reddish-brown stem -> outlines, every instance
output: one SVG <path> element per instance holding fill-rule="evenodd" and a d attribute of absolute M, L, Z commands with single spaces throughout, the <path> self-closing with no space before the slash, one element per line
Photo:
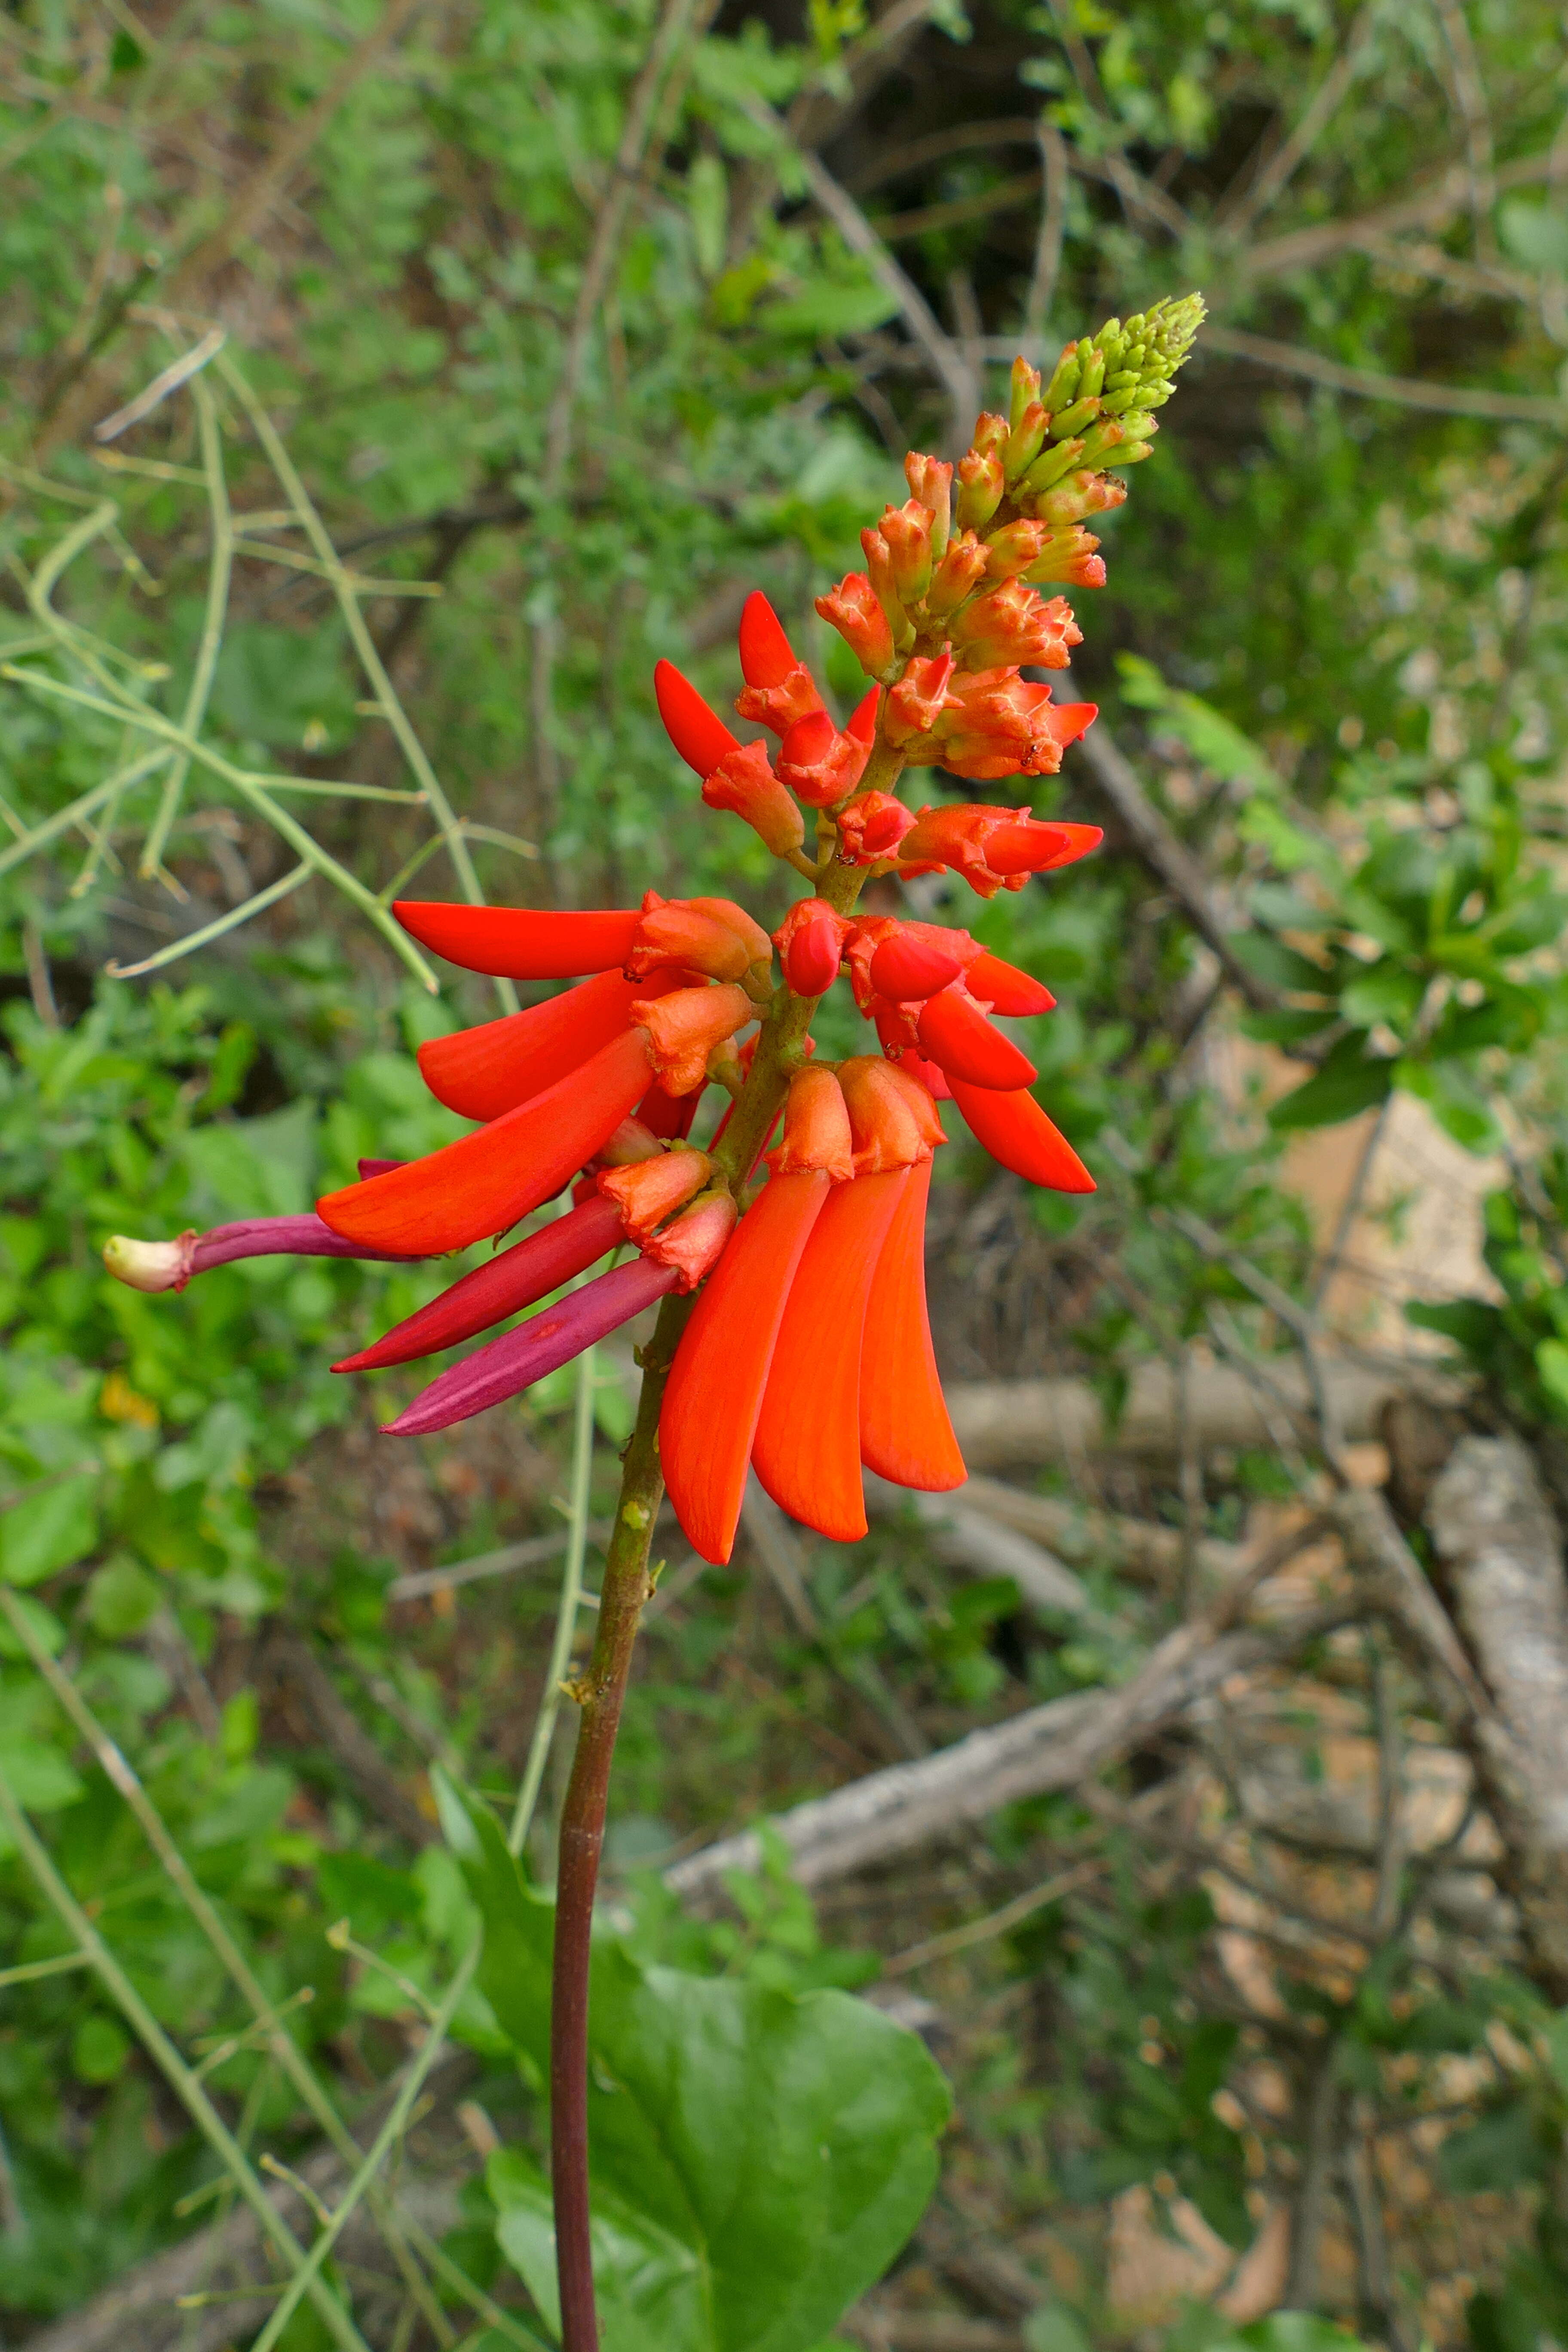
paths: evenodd
<path fill-rule="evenodd" d="M 577 1744 L 560 1828 L 551 2024 L 552 2173 L 563 2352 L 599 2352 L 593 2279 L 588 2163 L 587 2087 L 591 1930 L 613 1756 L 640 1614 L 653 1589 L 647 1563 L 653 1528 L 663 1490 L 658 1446 L 658 1416 L 669 1367 L 694 1300 L 668 1297 L 644 1359 L 637 1423 L 626 1450 L 621 1490 L 602 1584 L 595 1643 L 588 1666 L 570 1687 L 581 1711 Z M 794 1069 L 800 1065 L 814 1003 L 780 992 L 764 1022 L 753 1059 L 716 1157 L 720 1171 L 739 1193 L 772 1129 Z M 834 857 L 816 887 L 841 913 L 851 910 L 866 876 Z M 879 741 L 863 781 L 865 788 L 890 789 L 902 764 L 900 753 Z"/>
<path fill-rule="evenodd" d="M 662 1489 L 658 1447 L 658 1413 L 669 1365 L 693 1301 L 669 1297 L 663 1304 L 655 1334 L 644 1355 L 644 1376 L 637 1425 L 626 1451 L 621 1491 L 603 1579 L 595 1643 L 588 1665 L 570 1688 L 581 1710 L 578 1738 L 560 1828 L 551 2025 L 552 2168 L 563 2352 L 597 2352 L 598 2336 L 593 2283 L 588 2176 L 587 2085 L 590 1937 L 613 1756 L 640 1613 L 653 1589 L 647 1559 Z"/>

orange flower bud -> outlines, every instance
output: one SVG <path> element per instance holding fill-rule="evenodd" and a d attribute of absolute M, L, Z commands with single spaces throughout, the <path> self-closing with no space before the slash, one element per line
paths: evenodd
<path fill-rule="evenodd" d="M 999 888 L 1020 889 L 1026 871 L 1042 872 L 1086 855 L 1101 838 L 1100 828 L 1037 821 L 1026 808 L 1015 811 L 977 803 L 923 808 L 900 848 L 900 871 L 914 873 L 949 868 L 958 871 L 978 894 L 989 899 Z"/>
<path fill-rule="evenodd" d="M 933 561 L 941 562 L 951 534 L 951 488 L 953 471 L 952 464 L 911 451 L 904 458 L 906 477 L 912 495 L 931 514 L 931 544 Z"/>
<path fill-rule="evenodd" d="M 809 898 L 795 903 L 773 938 L 786 982 L 795 994 L 811 999 L 825 993 L 837 977 L 843 945 L 852 928 L 848 920 L 820 898 Z"/>
<path fill-rule="evenodd" d="M 986 577 L 998 583 L 1027 572 L 1052 538 L 1047 526 L 1031 520 L 1020 520 L 995 532 L 987 542 Z"/>
<path fill-rule="evenodd" d="M 666 1092 L 678 1097 L 690 1093 L 706 1082 L 709 1053 L 754 1016 L 755 1009 L 744 990 L 735 984 L 680 989 L 657 1000 L 635 1002 L 630 1012 L 631 1022 L 647 1032 L 656 1073 Z"/>
<path fill-rule="evenodd" d="M 913 658 L 907 663 L 902 677 L 889 691 L 883 728 L 889 742 L 902 749 L 919 735 L 929 733 L 944 707 L 948 686 L 954 667 L 951 652 L 937 656 Z"/>
<path fill-rule="evenodd" d="M 808 669 L 799 663 L 780 681 L 764 686 L 747 686 L 736 698 L 735 709 L 741 719 L 763 724 L 781 737 L 809 714 L 823 711 L 822 697 Z"/>
<path fill-rule="evenodd" d="M 934 572 L 925 598 L 925 611 L 939 619 L 962 605 L 985 574 L 986 547 L 973 530 L 966 530 L 952 540 Z"/>
<path fill-rule="evenodd" d="M 913 498 L 900 509 L 888 507 L 880 520 L 880 534 L 889 551 L 895 588 L 901 604 L 906 606 L 920 604 L 929 585 L 932 568 L 931 528 L 933 518 L 931 509 Z"/>
<path fill-rule="evenodd" d="M 841 856 L 850 864 L 869 864 L 896 855 L 900 845 L 914 822 L 910 812 L 896 797 L 870 791 L 850 803 L 837 817 Z"/>
<path fill-rule="evenodd" d="M 896 646 L 906 645 L 912 635 L 899 592 L 891 546 L 879 530 L 866 529 L 860 532 L 861 545 L 867 560 L 868 574 L 873 591 L 882 608 Z"/>
<path fill-rule="evenodd" d="M 630 1167 L 661 1155 L 663 1149 L 662 1140 L 640 1118 L 631 1117 L 623 1120 L 595 1156 L 593 1165 L 597 1169 L 612 1170 Z"/>
<path fill-rule="evenodd" d="M 770 1171 L 776 1176 L 822 1171 L 835 1182 L 848 1181 L 854 1171 L 849 1109 L 837 1074 L 826 1068 L 808 1067 L 796 1071 L 791 1078 L 785 1110 L 784 1140 L 769 1157 Z"/>
<path fill-rule="evenodd" d="M 643 1256 L 656 1264 L 676 1269 L 679 1275 L 678 1290 L 687 1294 L 707 1277 L 722 1255 L 738 1221 L 737 1206 L 728 1192 L 713 1191 L 695 1200 L 643 1246 Z"/>
<path fill-rule="evenodd" d="M 883 1172 L 928 1160 L 934 1145 L 945 1139 L 933 1101 L 919 1081 L 879 1055 L 855 1056 L 840 1065 L 839 1080 L 847 1105 L 854 1150 L 853 1167 L 856 1176 Z"/>
<path fill-rule="evenodd" d="M 1033 582 L 1061 583 L 1079 587 L 1098 587 L 1105 585 L 1106 569 L 1103 560 L 1095 552 L 1100 543 L 1096 536 L 1079 526 L 1053 533 L 1027 567 L 1026 576 Z"/>
<path fill-rule="evenodd" d="M 682 1146 L 632 1165 L 609 1169 L 598 1175 L 598 1191 L 619 1209 L 628 1238 L 641 1246 L 665 1219 L 694 1196 L 707 1181 L 712 1166 L 706 1153 L 689 1146 Z"/>
<path fill-rule="evenodd" d="M 866 573 L 850 573 L 833 590 L 816 599 L 816 611 L 842 635 L 868 676 L 881 678 L 890 667 L 894 657 L 893 634 L 885 613 Z"/>
<path fill-rule="evenodd" d="M 760 740 L 729 753 L 703 782 L 702 797 L 706 805 L 737 814 L 752 825 L 775 856 L 786 856 L 802 846 L 805 829 L 799 809 L 774 773 Z"/>
<path fill-rule="evenodd" d="M 955 518 L 962 530 L 978 530 L 990 521 L 1005 491 L 1005 480 L 1001 455 L 971 449 L 958 463 L 959 490 Z"/>
<path fill-rule="evenodd" d="M 781 745 L 778 772 L 780 780 L 811 806 L 829 808 L 847 797 L 859 781 L 870 755 L 871 742 L 837 730 L 826 711 L 819 709 L 793 724 Z"/>
<path fill-rule="evenodd" d="M 1081 642 L 1081 633 L 1064 597 L 1045 600 L 1016 577 L 956 613 L 951 625 L 953 645 L 961 666 L 969 672 L 1025 664 L 1060 668 L 1068 666 L 1070 647 Z"/>
<path fill-rule="evenodd" d="M 723 981 L 739 981 L 753 961 L 771 961 L 771 941 L 752 918 L 731 901 L 717 899 L 693 899 L 655 903 L 644 915 L 625 967 L 628 979 L 644 980 L 659 968 L 676 966 Z"/>

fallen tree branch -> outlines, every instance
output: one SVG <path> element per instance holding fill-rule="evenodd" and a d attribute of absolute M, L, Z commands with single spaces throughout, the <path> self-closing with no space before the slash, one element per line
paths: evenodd
<path fill-rule="evenodd" d="M 1081 1782 L 1216 1692 L 1230 1677 L 1281 1660 L 1342 1620 L 1343 1612 L 1332 1610 L 1215 1638 L 1211 1622 L 1184 1626 L 1161 1642 L 1134 1678 L 1120 1689 L 1087 1692 L 1049 1702 L 911 1763 L 877 1772 L 777 1817 L 773 1825 L 789 1850 L 793 1872 L 805 1885 L 822 1885 L 946 1836 L 1007 1803 Z M 756 1870 L 762 1858 L 759 1835 L 749 1831 L 717 1842 L 666 1871 L 665 1885 L 699 1908 L 721 1900 L 725 1872 Z"/>
<path fill-rule="evenodd" d="M 1076 1555 L 1098 1558 L 1131 1574 L 1161 1581 L 1181 1571 L 1185 1540 L 1182 1529 L 1152 1521 L 1119 1515 L 1030 1491 L 977 1474 L 954 1492 L 952 1499 L 1069 1559 Z M 1215 1538 L 1202 1538 L 1195 1548 L 1195 1565 L 1215 1581 L 1228 1580 L 1241 1568 L 1243 1547 Z"/>
<path fill-rule="evenodd" d="M 1077 1574 L 1037 1540 L 966 1503 L 967 1488 L 931 1494 L 901 1488 L 868 1473 L 864 1476 L 868 1512 L 887 1518 L 910 1508 L 922 1527 L 939 1560 L 967 1574 L 982 1577 L 1010 1577 L 1027 1605 L 1052 1615 L 1090 1620 L 1100 1615 Z"/>

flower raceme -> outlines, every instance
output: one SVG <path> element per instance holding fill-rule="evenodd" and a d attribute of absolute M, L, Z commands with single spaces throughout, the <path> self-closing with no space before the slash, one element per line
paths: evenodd
<path fill-rule="evenodd" d="M 537 1309 L 447 1369 L 387 1426 L 397 1434 L 440 1430 L 514 1395 L 661 1299 L 668 1371 L 658 1423 L 665 1481 L 681 1527 L 704 1558 L 729 1559 L 749 1470 L 795 1517 L 840 1540 L 865 1533 L 862 1466 L 913 1488 L 951 1488 L 965 1477 L 937 1377 L 925 1303 L 923 1234 L 934 1150 L 945 1139 L 937 1101 L 949 1100 L 999 1163 L 1048 1190 L 1091 1192 L 1093 1179 L 1034 1096 L 1035 1064 L 994 1020 L 1047 1013 L 1050 992 L 954 927 L 856 910 L 865 880 L 947 874 L 985 899 L 1082 857 L 1100 842 L 1099 828 L 962 799 L 910 809 L 896 790 L 905 767 L 937 766 L 970 778 L 1051 775 L 1096 713 L 1021 677 L 1022 665 L 1063 667 L 1080 635 L 1068 604 L 1035 584 L 1104 577 L 1081 520 L 1125 495 L 1098 461 L 1146 456 L 1153 416 L 1202 314 L 1192 303 L 1163 307 L 1067 348 L 1047 384 L 1020 361 L 1008 417 L 984 415 L 959 466 L 911 452 L 908 500 L 862 536 L 868 568 L 817 600 L 873 683 L 842 725 L 764 597 L 752 594 L 741 618 L 739 718 L 776 740 L 743 741 L 669 662 L 654 674 L 658 712 L 710 807 L 739 815 L 810 886 L 771 936 L 733 899 L 647 896 L 640 908 L 552 911 L 402 901 L 394 911 L 416 940 L 464 970 L 571 986 L 536 1004 L 422 1045 L 418 1066 L 435 1098 L 477 1125 L 421 1160 L 362 1162 L 360 1181 L 325 1195 L 313 1216 L 250 1222 L 164 1243 L 110 1242 L 109 1270 L 142 1290 L 177 1288 L 210 1265 L 279 1252 L 409 1261 L 495 1242 L 563 1194 L 571 1202 L 334 1369 L 367 1372 L 427 1358 Z M 834 1065 L 812 1058 L 811 1014 L 843 973 L 880 1047 Z M 732 1097 L 703 1149 L 688 1139 L 710 1083 Z"/>

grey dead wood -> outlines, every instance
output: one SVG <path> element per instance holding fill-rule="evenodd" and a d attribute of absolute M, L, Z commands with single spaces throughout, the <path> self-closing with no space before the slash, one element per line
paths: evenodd
<path fill-rule="evenodd" d="M 966 1488 L 934 1495 L 905 1489 L 868 1472 L 864 1479 L 868 1513 L 885 1519 L 910 1510 L 923 1529 L 938 1559 L 967 1575 L 1013 1579 L 1025 1603 L 1049 1615 L 1081 1620 L 1098 1618 L 1099 1613 L 1077 1574 L 1038 1541 L 965 1502 Z"/>
<path fill-rule="evenodd" d="M 1070 1562 L 1075 1559 L 1096 1559 L 1134 1578 L 1162 1582 L 1178 1574 L 1183 1564 L 1184 1535 L 1180 1528 L 1089 1507 L 1054 1496 L 1043 1496 L 977 1473 L 953 1492 L 953 1498 L 986 1518 L 1030 1538 Z M 1215 1538 L 1202 1538 L 1196 1548 L 1196 1565 L 1205 1576 L 1221 1584 L 1240 1571 L 1244 1548 Z"/>
<path fill-rule="evenodd" d="M 1340 1619 L 1341 1612 L 1314 1612 L 1258 1629 L 1215 1635 L 1203 1623 L 1185 1626 L 1165 1637 L 1128 1685 L 1054 1700 L 913 1762 L 877 1772 L 776 1817 L 772 1825 L 789 1851 L 792 1869 L 803 1885 L 820 1885 L 949 1836 L 1011 1801 L 1079 1784 L 1212 1696 L 1228 1679 L 1285 1658 Z M 755 1870 L 762 1860 L 758 1833 L 748 1832 L 723 1839 L 672 1865 L 664 1883 L 697 1909 L 721 1903 L 726 1872 Z"/>
<path fill-rule="evenodd" d="M 1181 1421 L 1176 1378 L 1164 1361 L 1150 1359 L 1134 1370 L 1123 1410 L 1113 1421 L 1100 1396 L 1087 1382 L 1071 1380 L 952 1382 L 945 1391 L 955 1432 L 972 1473 L 1053 1463 L 1075 1467 L 1097 1453 L 1173 1463 L 1180 1455 Z M 1239 1369 L 1226 1363 L 1194 1367 L 1187 1381 L 1186 1412 L 1193 1440 L 1201 1452 L 1275 1445 L 1274 1418 L 1264 1410 L 1272 1401 Z M 1437 1381 L 1422 1368 L 1395 1364 L 1384 1367 L 1331 1356 L 1323 1360 L 1324 1387 L 1344 1440 L 1354 1443 L 1379 1438 L 1382 1412 L 1390 1401 Z M 1307 1426 L 1312 1402 L 1306 1370 L 1297 1358 L 1282 1356 L 1267 1360 L 1271 1391 Z"/>

